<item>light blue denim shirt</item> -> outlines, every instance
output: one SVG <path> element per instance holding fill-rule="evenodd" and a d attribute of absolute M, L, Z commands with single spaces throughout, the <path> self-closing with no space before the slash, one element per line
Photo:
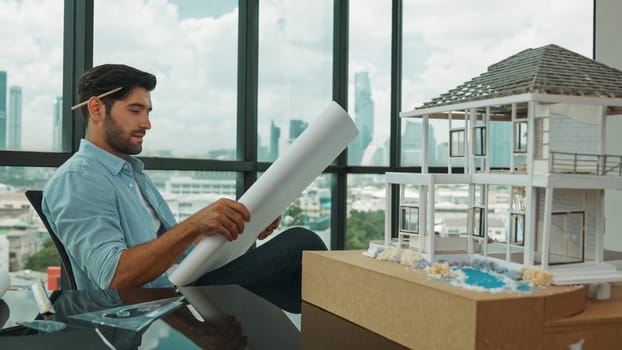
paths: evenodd
<path fill-rule="evenodd" d="M 157 189 L 143 170 L 144 164 L 135 157 L 129 156 L 123 159 L 103 150 L 86 140 L 82 140 L 78 151 L 59 168 L 44 188 L 42 208 L 52 228 L 67 250 L 75 276 L 78 289 L 107 289 L 113 279 L 122 251 L 129 247 L 139 245 L 157 238 L 158 234 L 154 228 L 153 217 L 136 192 L 136 183 L 145 198 L 151 205 L 162 224 L 160 232 L 164 232 L 175 224 L 175 219 L 169 207 Z M 142 287 L 157 287 L 172 286 L 165 273 Z"/>

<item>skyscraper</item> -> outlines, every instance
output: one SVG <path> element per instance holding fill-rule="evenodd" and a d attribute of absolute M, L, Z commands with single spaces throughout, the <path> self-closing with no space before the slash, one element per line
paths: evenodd
<path fill-rule="evenodd" d="M 490 142 L 490 146 L 489 148 L 490 154 L 489 158 L 491 167 L 499 167 L 506 168 L 510 166 L 511 150 L 511 142 L 507 141 L 512 139 L 512 123 L 506 122 L 500 122 L 490 122 L 489 126 L 490 134 L 489 138 Z"/>
<path fill-rule="evenodd" d="M 355 72 L 354 94 L 355 92 L 354 101 L 355 123 L 359 131 L 358 135 L 351 144 L 348 151 L 349 164 L 360 164 L 365 150 L 370 143 L 373 137 L 374 125 L 374 102 L 371 97 L 371 89 L 369 76 L 369 72 Z"/>
<path fill-rule="evenodd" d="M 7 145 L 6 139 L 7 131 L 7 79 L 7 75 L 6 71 L 0 71 L 0 149 L 6 149 Z"/>
<path fill-rule="evenodd" d="M 446 165 L 448 164 L 449 150 L 449 143 L 447 142 L 442 142 L 438 144 L 437 143 L 436 152 L 436 157 L 437 165 L 441 166 Z"/>
<path fill-rule="evenodd" d="M 275 125 L 274 121 L 271 121 L 270 134 L 270 160 L 274 161 L 278 158 L 279 152 L 279 142 L 281 134 L 280 129 L 280 128 Z"/>
<path fill-rule="evenodd" d="M 403 165 L 417 166 L 422 165 L 423 157 L 423 124 L 419 120 L 415 121 L 407 120 L 404 124 L 404 129 L 402 133 L 402 161 Z M 439 164 L 436 157 L 437 145 L 434 129 L 433 125 L 429 124 L 428 133 L 428 165 L 432 166 L 443 165 L 447 164 Z"/>
<path fill-rule="evenodd" d="M 293 143 L 294 140 L 307 128 L 308 124 L 308 123 L 302 120 L 292 119 L 289 124 L 289 144 Z"/>
<path fill-rule="evenodd" d="M 62 151 L 62 138 L 61 140 L 62 135 L 61 130 L 62 132 L 62 100 L 63 102 L 62 96 L 57 96 L 53 102 L 53 151 Z"/>
<path fill-rule="evenodd" d="M 7 124 L 7 148 L 13 150 L 20 150 L 21 148 L 22 104 L 22 89 L 18 86 L 11 86 L 9 93 L 9 110 Z"/>

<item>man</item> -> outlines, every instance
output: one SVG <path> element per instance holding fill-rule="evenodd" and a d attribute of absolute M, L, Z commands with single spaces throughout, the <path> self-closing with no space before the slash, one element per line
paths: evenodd
<path fill-rule="evenodd" d="M 179 223 L 175 222 L 172 212 L 143 169 L 143 163 L 134 156 L 142 151 L 142 142 L 151 125 L 149 114 L 152 109 L 150 93 L 156 86 L 155 76 L 128 66 L 107 64 L 95 67 L 83 74 L 78 83 L 79 106 L 86 125 L 86 136 L 81 142 L 78 152 L 60 167 L 44 188 L 42 208 L 53 229 L 67 250 L 74 272 L 78 289 L 97 289 L 172 286 L 167 276 L 167 270 L 184 259 L 195 243 L 207 236 L 222 235 L 229 241 L 235 240 L 250 219 L 250 213 L 243 204 L 229 199 L 220 199 Z M 287 309 L 300 310 L 301 251 L 327 249 L 317 235 L 302 228 L 286 230 L 259 248 L 252 250 L 226 265 L 204 275 L 195 283 L 199 285 L 216 284 L 239 284 L 264 296 Z M 259 235 L 260 240 L 267 237 L 278 225 L 281 218 L 277 219 Z"/>

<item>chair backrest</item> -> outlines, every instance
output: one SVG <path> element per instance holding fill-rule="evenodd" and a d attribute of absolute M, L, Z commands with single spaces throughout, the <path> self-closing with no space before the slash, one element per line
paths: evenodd
<path fill-rule="evenodd" d="M 41 219 L 50 236 L 56 247 L 61 259 L 61 289 L 77 289 L 72 267 L 65 248 L 52 229 L 47 219 L 42 210 L 42 191 L 38 190 L 31 190 L 24 192 L 27 198 Z"/>

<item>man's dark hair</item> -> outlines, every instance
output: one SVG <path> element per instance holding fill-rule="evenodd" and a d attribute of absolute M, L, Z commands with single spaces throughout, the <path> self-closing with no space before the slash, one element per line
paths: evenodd
<path fill-rule="evenodd" d="M 78 101 L 82 102 L 99 95 L 119 87 L 123 87 L 121 90 L 110 95 L 103 97 L 102 101 L 106 107 L 106 111 L 110 111 L 114 102 L 126 98 L 135 87 L 140 87 L 144 88 L 148 91 L 152 91 L 156 85 L 156 78 L 154 75 L 123 64 L 104 64 L 92 68 L 84 73 L 79 80 L 78 85 Z M 87 105 L 83 105 L 80 109 L 81 114 L 85 123 L 88 124 L 89 114 Z"/>

